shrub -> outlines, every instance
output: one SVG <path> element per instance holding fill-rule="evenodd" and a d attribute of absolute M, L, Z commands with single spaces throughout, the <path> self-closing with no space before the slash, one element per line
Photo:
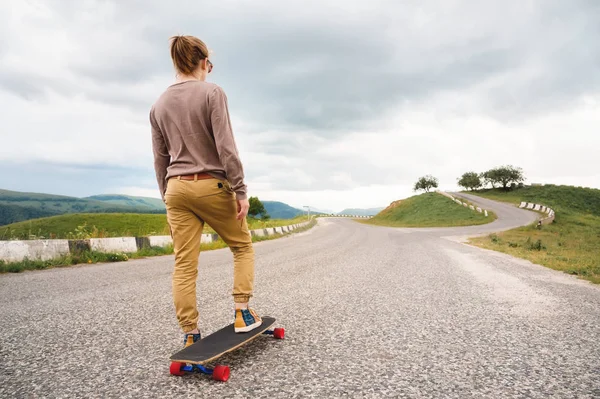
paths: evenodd
<path fill-rule="evenodd" d="M 127 261 L 128 260 L 128 256 L 126 254 L 120 253 L 116 253 L 112 254 L 108 254 L 107 256 L 107 260 L 113 262 Z"/>
<path fill-rule="evenodd" d="M 528 250 L 533 250 L 538 251 L 545 250 L 546 248 L 542 243 L 541 239 L 539 239 L 534 242 L 533 243 L 530 236 L 526 241 L 525 245 Z"/>

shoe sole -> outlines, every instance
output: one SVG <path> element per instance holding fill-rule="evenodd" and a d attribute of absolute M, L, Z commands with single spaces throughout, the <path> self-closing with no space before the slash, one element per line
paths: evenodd
<path fill-rule="evenodd" d="M 239 328 L 235 328 L 235 332 L 238 333 L 244 332 L 248 332 L 262 325 L 262 320 L 260 321 L 245 327 Z"/>

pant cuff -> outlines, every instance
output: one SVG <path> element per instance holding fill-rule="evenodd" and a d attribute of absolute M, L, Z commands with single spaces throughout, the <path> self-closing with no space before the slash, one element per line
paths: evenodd
<path fill-rule="evenodd" d="M 181 327 L 184 333 L 190 333 L 188 332 L 192 331 L 197 328 L 197 325 L 190 325 L 188 326 Z"/>
<path fill-rule="evenodd" d="M 234 302 L 237 303 L 245 303 L 249 302 L 251 295 L 242 294 L 240 295 L 234 295 Z"/>

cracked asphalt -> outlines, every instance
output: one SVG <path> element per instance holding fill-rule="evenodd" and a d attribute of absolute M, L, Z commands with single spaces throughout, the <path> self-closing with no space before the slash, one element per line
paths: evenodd
<path fill-rule="evenodd" d="M 215 382 L 203 375 L 169 376 L 169 356 L 182 346 L 171 300 L 172 255 L 122 263 L 87 265 L 42 271 L 0 275 L 0 397 L 5 398 L 147 398 L 151 397 L 280 398 L 394 397 L 399 398 L 600 398 L 600 287 L 553 270 L 505 255 L 464 245 L 464 237 L 509 229 L 534 221 L 535 213 L 471 196 L 469 200 L 495 211 L 499 219 L 487 225 L 458 228 L 399 229 L 370 226 L 345 219 L 323 219 L 310 231 L 256 244 L 256 296 L 252 302 L 260 313 L 278 318 L 277 325 L 286 328 L 286 339 L 282 341 L 263 336 L 218 361 L 231 367 L 231 379 L 225 383 Z M 231 298 L 232 256 L 226 249 L 201 253 L 198 286 L 202 334 L 208 334 L 233 321 Z"/>

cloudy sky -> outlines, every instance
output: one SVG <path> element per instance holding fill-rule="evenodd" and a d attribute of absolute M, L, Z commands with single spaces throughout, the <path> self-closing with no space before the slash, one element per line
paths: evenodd
<path fill-rule="evenodd" d="M 2 118 L 0 149 L 0 188 L 77 196 L 114 193 L 160 197 L 153 169 L 148 111 L 161 92 L 175 80 L 168 49 L 170 35 L 193 34 L 208 43 L 215 68 L 208 79 L 222 87 L 228 95 L 234 130 L 245 169 L 250 196 L 337 211 L 347 207 L 376 207 L 412 195 L 411 187 L 420 175 L 436 175 L 444 189 L 454 189 L 457 177 L 468 170 L 481 171 L 507 163 L 524 168 L 527 181 L 600 187 L 600 1 L 554 0 L 322 1 L 111 1 L 5 0 L 0 3 L 0 106 Z"/>

